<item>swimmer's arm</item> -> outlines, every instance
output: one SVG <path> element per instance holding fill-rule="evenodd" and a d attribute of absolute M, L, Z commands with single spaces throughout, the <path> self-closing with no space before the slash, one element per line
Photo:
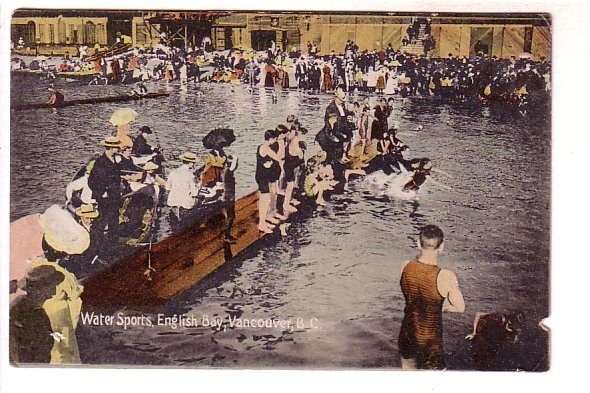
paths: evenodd
<path fill-rule="evenodd" d="M 479 322 L 479 321 L 483 316 L 487 315 L 487 313 L 479 312 L 477 312 L 474 319 L 473 325 L 473 329 L 472 333 L 469 334 L 464 338 L 471 341 L 475 336 L 477 332 L 477 326 Z"/>
<path fill-rule="evenodd" d="M 439 292 L 448 302 L 448 304 L 444 305 L 442 311 L 445 312 L 454 312 L 461 313 L 465 311 L 465 304 L 463 296 L 459 288 L 455 274 L 449 270 L 442 269 L 437 278 L 437 285 Z"/>
<path fill-rule="evenodd" d="M 269 157 L 274 160 L 276 161 L 280 161 L 281 160 L 280 156 L 276 153 L 270 148 L 266 146 L 263 146 L 260 152 L 262 157 Z"/>

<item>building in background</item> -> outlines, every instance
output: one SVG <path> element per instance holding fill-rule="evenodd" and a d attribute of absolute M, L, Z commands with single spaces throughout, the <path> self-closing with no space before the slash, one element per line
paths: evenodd
<path fill-rule="evenodd" d="M 347 41 L 352 41 L 362 50 L 381 50 L 391 44 L 392 48 L 415 54 L 424 54 L 423 44 L 426 34 L 424 27 L 428 23 L 434 47 L 428 54 L 433 57 L 473 56 L 478 49 L 498 58 L 509 58 L 527 52 L 534 59 L 551 58 L 551 27 L 548 14 L 436 14 L 362 13 L 354 14 L 305 12 L 160 11 L 102 11 L 16 10 L 11 21 L 11 35 L 13 43 L 23 40 L 26 48 L 37 53 L 73 54 L 78 45 L 109 46 L 120 40 L 136 47 L 155 47 L 161 43 L 181 47 L 200 47 L 209 42 L 212 49 L 251 48 L 255 50 L 266 50 L 273 44 L 288 52 L 296 51 L 307 52 L 308 43 L 316 45 L 319 55 L 342 54 Z M 421 25 L 420 34 L 414 44 L 402 45 L 408 29 L 417 19 Z"/>

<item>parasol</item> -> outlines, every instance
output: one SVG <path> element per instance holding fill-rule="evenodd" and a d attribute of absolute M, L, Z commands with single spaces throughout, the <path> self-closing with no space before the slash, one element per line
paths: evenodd
<path fill-rule="evenodd" d="M 128 124 L 134 121 L 138 115 L 136 111 L 130 108 L 119 108 L 114 112 L 109 121 L 113 126 L 118 126 Z"/>
<path fill-rule="evenodd" d="M 208 149 L 220 149 L 228 146 L 232 144 L 236 139 L 233 130 L 228 128 L 220 128 L 210 131 L 202 140 L 203 146 Z"/>

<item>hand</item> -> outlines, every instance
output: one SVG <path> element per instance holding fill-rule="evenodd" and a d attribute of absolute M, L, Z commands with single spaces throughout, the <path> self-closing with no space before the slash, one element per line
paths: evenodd
<path fill-rule="evenodd" d="M 466 341 L 467 340 L 473 340 L 473 339 L 475 336 L 475 334 L 471 333 L 465 336 Z"/>

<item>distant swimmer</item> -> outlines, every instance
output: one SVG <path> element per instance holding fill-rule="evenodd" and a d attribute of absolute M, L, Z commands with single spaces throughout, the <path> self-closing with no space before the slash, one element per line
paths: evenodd
<path fill-rule="evenodd" d="M 48 102 L 49 105 L 54 106 L 60 106 L 65 100 L 65 99 L 64 95 L 60 92 L 51 87 L 48 89 L 50 96 Z"/>

